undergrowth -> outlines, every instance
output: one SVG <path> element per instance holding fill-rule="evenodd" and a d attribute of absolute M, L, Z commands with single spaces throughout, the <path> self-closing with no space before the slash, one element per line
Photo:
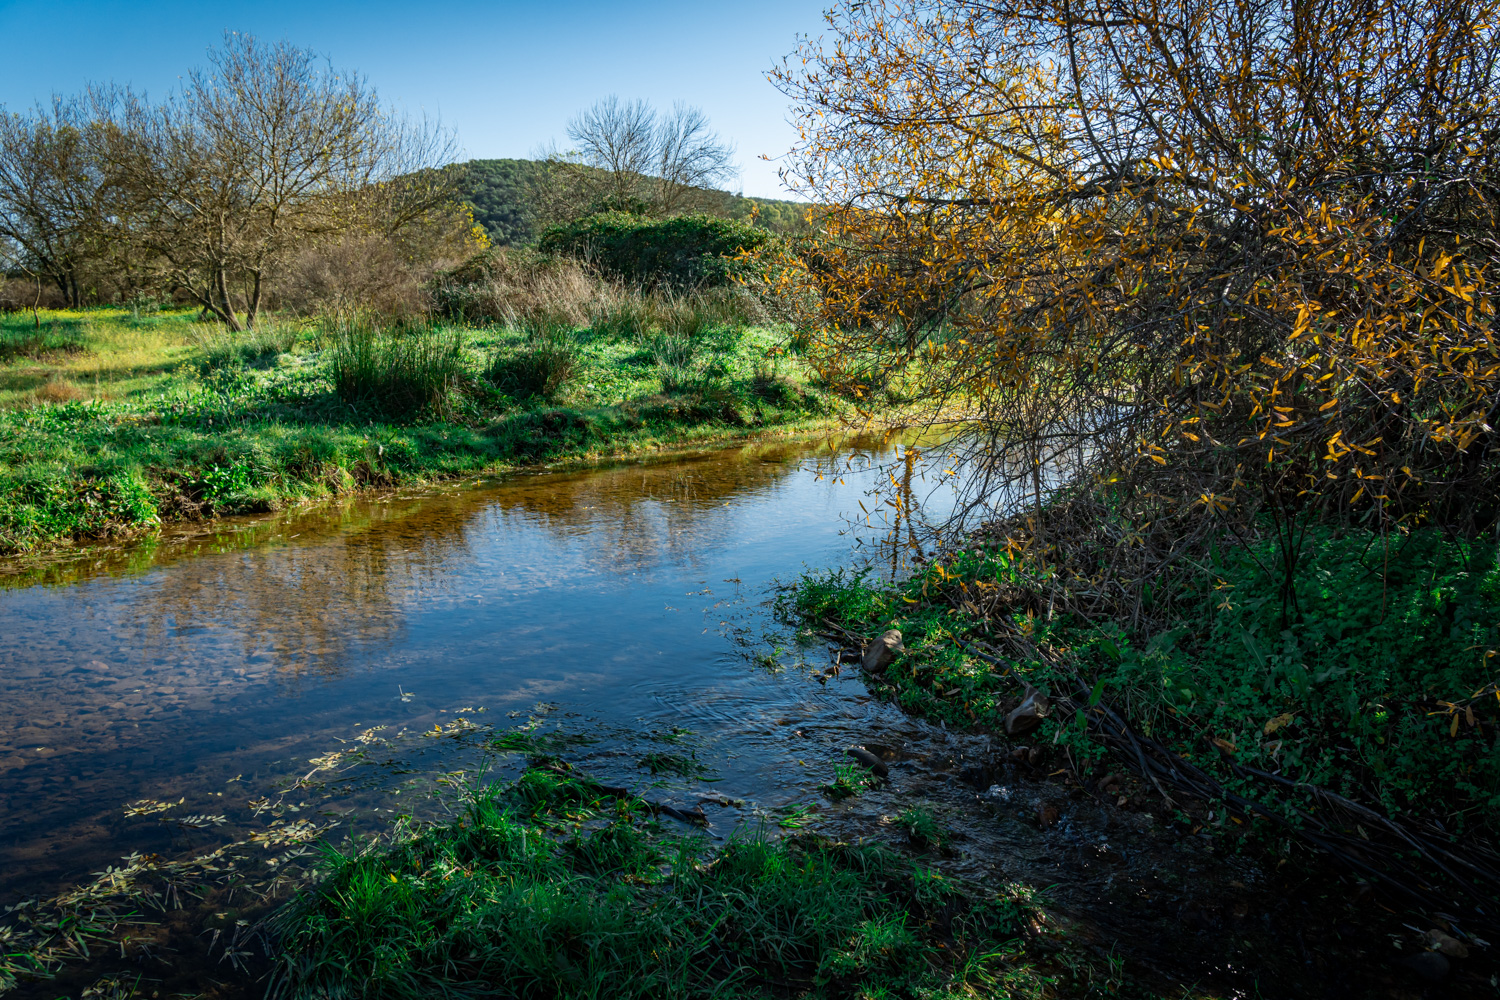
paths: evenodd
<path fill-rule="evenodd" d="M 1463 542 L 1426 527 L 1385 539 L 1367 532 L 1311 527 L 1297 565 L 1294 612 L 1285 622 L 1276 540 L 1269 537 L 1215 549 L 1213 565 L 1173 602 L 1180 615 L 1170 628 L 1147 637 L 1132 632 L 1127 623 L 1047 616 L 1045 604 L 1026 600 L 1027 566 L 1002 549 L 971 544 L 894 586 L 844 572 L 807 576 L 782 607 L 805 621 L 828 621 L 868 635 L 899 627 L 908 652 L 882 674 L 866 676 L 868 686 L 910 711 L 957 724 L 998 731 L 1028 683 L 1051 695 L 1075 692 L 1081 679 L 1094 702 L 1109 702 L 1138 728 L 1237 789 L 1232 762 L 1320 786 L 1399 814 L 1438 818 L 1449 829 L 1495 833 L 1500 810 L 1500 695 L 1496 695 L 1500 573 L 1494 541 Z M 1014 595 L 1009 624 L 1045 655 L 989 662 L 962 644 L 989 632 L 970 601 L 998 590 Z M 1103 752 L 1085 733 L 1082 715 L 1056 713 L 1035 738 L 1061 743 L 1084 761 Z"/>
<path fill-rule="evenodd" d="M 579 328 L 561 314 L 530 314 L 510 326 L 471 328 L 413 323 L 386 328 L 354 315 L 299 328 L 277 327 L 255 336 L 216 333 L 182 312 L 136 318 L 128 309 L 43 313 L 47 342 L 76 348 L 0 358 L 0 553 L 23 551 L 70 539 L 102 537 L 152 528 L 163 521 L 275 509 L 285 504 L 370 487 L 719 440 L 764 428 L 825 419 L 839 404 L 809 386 L 798 358 L 781 359 L 779 332 L 730 324 L 711 325 L 698 332 L 684 366 L 662 370 L 651 347 L 662 327 L 617 334 Z M 0 316 L 6 342 L 26 343 L 29 315 Z M 766 382 L 767 357 L 784 366 L 775 382 Z"/>
<path fill-rule="evenodd" d="M 1015 896 L 988 896 L 882 847 L 847 845 L 811 835 L 775 840 L 763 834 L 738 835 L 716 850 L 699 838 L 674 835 L 654 823 L 641 800 L 603 798 L 595 785 L 559 770 L 533 768 L 509 785 L 477 789 L 456 821 L 436 826 L 407 825 L 391 840 L 325 852 L 320 883 L 291 904 L 276 920 L 277 954 L 269 996 L 278 998 L 349 997 L 383 998 L 500 995 L 519 998 L 789 996 L 871 998 L 1041 995 L 1043 979 L 1019 959 L 1027 905 Z"/>

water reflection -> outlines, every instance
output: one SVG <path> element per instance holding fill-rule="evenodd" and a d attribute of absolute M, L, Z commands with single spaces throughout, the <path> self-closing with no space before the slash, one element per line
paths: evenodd
<path fill-rule="evenodd" d="M 520 477 L 458 489 L 427 490 L 166 535 L 146 546 L 105 548 L 40 566 L 12 567 L 0 607 L 0 787 L 0 878 L 60 876 L 93 851 L 101 864 L 120 853 L 110 820 L 124 800 L 222 787 L 237 774 L 280 777 L 355 724 L 405 724 L 466 703 L 501 709 L 552 699 L 628 727 L 645 714 L 707 721 L 713 714 L 665 704 L 708 705 L 728 694 L 752 701 L 785 696 L 738 689 L 745 666 L 732 641 L 768 625 L 764 608 L 743 606 L 774 576 L 849 559 L 840 515 L 858 509 L 870 469 L 835 448 L 780 443 L 652 464 Z"/>

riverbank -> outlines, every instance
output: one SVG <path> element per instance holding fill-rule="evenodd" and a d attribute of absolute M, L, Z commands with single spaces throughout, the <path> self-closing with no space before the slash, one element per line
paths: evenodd
<path fill-rule="evenodd" d="M 872 638 L 889 634 L 894 656 L 866 655 L 860 676 L 874 695 L 957 730 L 994 734 L 1005 741 L 996 761 L 1051 777 L 1125 811 L 1163 819 L 1174 836 L 1208 835 L 1277 864 L 1316 865 L 1329 856 L 1344 864 L 1353 890 L 1377 890 L 1416 924 L 1469 943 L 1456 950 L 1479 955 L 1493 932 L 1496 816 L 1500 816 L 1500 757 L 1496 654 L 1500 608 L 1500 550 L 1493 541 L 1455 539 L 1433 528 L 1418 528 L 1387 538 L 1352 528 L 1303 526 L 1290 595 L 1274 530 L 1242 531 L 1210 550 L 1211 563 L 1176 592 L 1151 595 L 1171 612 L 1149 630 L 1129 621 L 1054 611 L 1049 597 L 1061 574 L 1056 563 L 1041 567 L 1020 520 L 979 533 L 896 584 L 842 571 L 808 574 L 782 601 L 783 612 L 826 635 L 857 661 Z"/>
<path fill-rule="evenodd" d="M 147 314 L 101 309 L 0 316 L 0 554 L 28 551 L 78 540 L 147 532 L 164 522 L 270 510 L 331 495 L 545 465 L 725 443 L 773 430 L 806 431 L 833 423 L 845 404 L 814 386 L 799 359 L 786 356 L 777 333 L 724 320 L 681 332 L 613 327 L 600 330 L 437 327 L 377 336 L 292 324 L 236 337 L 196 324 L 192 313 Z M 350 390 L 349 357 L 374 344 L 441 349 L 444 382 L 436 398 L 419 407 L 392 405 L 390 385 Z"/>

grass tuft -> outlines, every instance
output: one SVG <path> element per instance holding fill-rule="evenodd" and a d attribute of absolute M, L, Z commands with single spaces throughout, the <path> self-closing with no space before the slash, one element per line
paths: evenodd
<path fill-rule="evenodd" d="M 365 317 L 349 317 L 334 319 L 324 327 L 330 377 L 340 399 L 398 418 L 451 415 L 456 406 L 456 397 L 468 375 L 461 331 L 418 324 L 398 326 L 384 331 Z"/>

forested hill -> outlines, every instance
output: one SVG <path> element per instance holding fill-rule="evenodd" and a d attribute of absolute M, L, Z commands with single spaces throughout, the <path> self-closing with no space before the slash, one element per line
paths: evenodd
<path fill-rule="evenodd" d="M 525 243 L 535 237 L 535 215 L 529 202 L 532 183 L 542 165 L 540 161 L 520 159 L 475 159 L 467 162 L 464 199 L 471 207 L 476 220 L 482 225 L 495 243 L 502 245 Z M 805 205 L 792 201 L 746 197 L 719 190 L 702 190 L 700 201 L 703 209 L 713 214 L 748 221 L 755 208 L 759 208 L 758 223 L 776 232 L 792 232 L 804 227 Z"/>

